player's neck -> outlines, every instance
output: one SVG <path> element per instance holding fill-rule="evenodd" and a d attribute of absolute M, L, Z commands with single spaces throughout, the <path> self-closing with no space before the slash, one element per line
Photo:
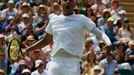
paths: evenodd
<path fill-rule="evenodd" d="M 69 16 L 73 14 L 73 12 L 63 12 L 64 17 L 65 16 Z"/>

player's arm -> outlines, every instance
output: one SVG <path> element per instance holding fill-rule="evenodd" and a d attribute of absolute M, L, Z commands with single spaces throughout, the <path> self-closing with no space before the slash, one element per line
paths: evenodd
<path fill-rule="evenodd" d="M 42 48 L 47 45 L 51 42 L 52 42 L 52 37 L 53 39 L 52 35 L 51 35 L 47 33 L 46 33 L 45 37 L 41 40 L 37 42 L 31 46 L 26 49 L 26 52 L 29 52 L 36 49 Z"/>
<path fill-rule="evenodd" d="M 111 42 L 108 36 L 103 32 L 96 27 L 92 29 L 91 32 L 92 33 L 96 35 L 96 37 L 100 38 L 101 39 L 105 42 L 106 45 L 111 45 Z"/>
<path fill-rule="evenodd" d="M 96 27 L 92 29 L 91 32 L 97 36 L 95 37 L 97 37 L 101 39 L 105 42 L 106 46 L 104 48 L 108 51 L 106 52 L 110 52 L 112 49 L 112 45 L 110 40 L 108 36 L 103 32 Z"/>

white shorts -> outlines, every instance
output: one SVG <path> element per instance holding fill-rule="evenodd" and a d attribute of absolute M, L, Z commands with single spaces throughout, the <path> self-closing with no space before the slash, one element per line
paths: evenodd
<path fill-rule="evenodd" d="M 79 59 L 73 58 L 65 58 L 53 57 L 49 67 L 48 70 L 48 75 L 80 75 L 80 66 Z"/>

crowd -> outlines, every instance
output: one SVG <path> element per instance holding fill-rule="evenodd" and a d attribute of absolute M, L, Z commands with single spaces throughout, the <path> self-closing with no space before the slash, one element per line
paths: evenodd
<path fill-rule="evenodd" d="M 49 21 L 53 16 L 62 14 L 61 1 L 62 0 L 0 0 L 0 75 L 48 75 L 47 72 L 49 65 L 50 67 L 51 59 L 51 53 L 53 45 L 53 42 L 43 48 L 34 50 L 25 55 L 21 55 L 15 60 L 11 60 L 8 56 L 7 49 L 10 42 L 13 38 L 14 38 L 18 39 L 21 43 L 21 49 L 25 54 L 25 49 L 32 45 L 38 41 L 43 39 L 45 36 L 45 29 Z M 129 18 L 127 17 L 127 13 L 125 9 L 121 6 L 119 1 L 117 0 L 75 0 L 76 5 L 74 9 L 74 13 L 77 14 L 81 14 L 85 15 L 92 20 L 101 31 L 105 32 L 110 39 L 112 43 L 112 49 L 109 53 L 105 48 L 105 44 L 102 40 L 98 39 L 95 35 L 90 33 L 90 34 L 86 31 L 84 32 L 85 38 L 85 47 L 83 47 L 83 53 L 81 62 L 81 75 L 130 75 L 134 74 L 134 37 L 132 32 L 132 28 L 130 28 L 129 23 Z"/>

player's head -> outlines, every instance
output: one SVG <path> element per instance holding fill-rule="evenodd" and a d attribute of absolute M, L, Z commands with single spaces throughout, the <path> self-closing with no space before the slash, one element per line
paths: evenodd
<path fill-rule="evenodd" d="M 69 14 L 73 12 L 75 5 L 75 4 L 74 0 L 62 0 L 62 3 L 63 13 L 65 13 Z"/>

